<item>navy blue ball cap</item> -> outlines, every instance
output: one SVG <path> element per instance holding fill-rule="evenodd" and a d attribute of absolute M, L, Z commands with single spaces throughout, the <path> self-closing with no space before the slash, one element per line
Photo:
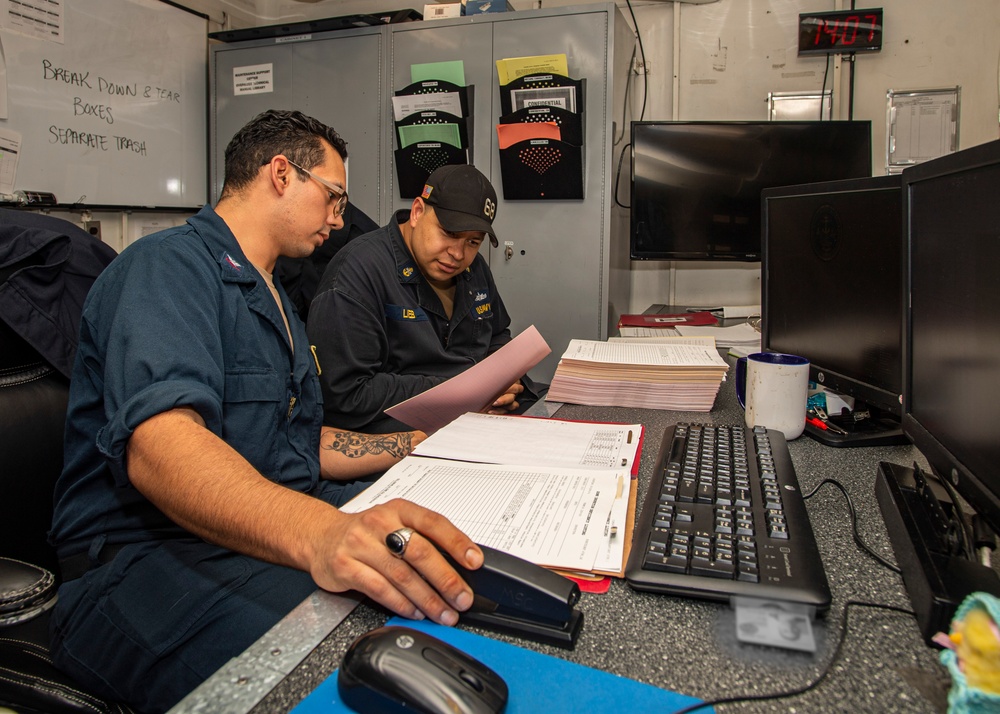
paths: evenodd
<path fill-rule="evenodd" d="M 498 247 L 498 240 L 492 228 L 497 206 L 497 195 L 489 180 L 474 166 L 466 164 L 440 166 L 427 179 L 421 197 L 427 203 L 434 206 L 436 216 L 442 227 L 449 232 L 477 231 L 488 234 L 493 247 Z"/>

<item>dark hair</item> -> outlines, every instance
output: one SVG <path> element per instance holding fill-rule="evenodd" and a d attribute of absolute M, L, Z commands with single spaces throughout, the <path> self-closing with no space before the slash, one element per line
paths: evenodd
<path fill-rule="evenodd" d="M 347 158 L 346 142 L 334 129 L 298 111 L 270 109 L 256 116 L 235 134 L 225 150 L 225 177 L 222 197 L 246 187 L 255 179 L 261 166 L 265 165 L 276 155 L 283 154 L 290 160 L 303 167 L 310 169 L 323 161 L 326 155 L 321 140 L 328 141 L 343 159 Z"/>

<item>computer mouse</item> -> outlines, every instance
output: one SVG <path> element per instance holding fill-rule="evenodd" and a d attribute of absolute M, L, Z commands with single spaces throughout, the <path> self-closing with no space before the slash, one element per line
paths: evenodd
<path fill-rule="evenodd" d="M 498 714 L 505 709 L 508 698 L 508 688 L 503 679 L 489 667 L 446 642 L 418 630 L 399 626 L 386 626 L 362 635 L 348 648 L 338 673 L 337 686 L 342 701 L 353 710 L 366 714 L 389 714 L 419 712 L 423 714 Z"/>

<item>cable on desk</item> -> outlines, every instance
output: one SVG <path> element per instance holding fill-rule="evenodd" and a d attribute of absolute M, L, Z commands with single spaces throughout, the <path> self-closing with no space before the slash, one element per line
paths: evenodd
<path fill-rule="evenodd" d="M 820 685 L 831 672 L 834 664 L 838 661 L 844 644 L 847 639 L 848 616 L 852 606 L 873 608 L 896 612 L 916 617 L 915 612 L 900 607 L 883 604 L 851 600 L 846 602 L 842 615 L 841 626 L 841 637 L 828 664 L 821 674 L 812 682 L 799 688 L 773 694 L 726 697 L 706 701 L 677 710 L 670 714 L 688 714 L 703 708 L 732 703 L 779 700 L 807 693 Z"/>
<path fill-rule="evenodd" d="M 852 530 L 853 539 L 857 546 L 886 568 L 897 574 L 901 574 L 901 569 L 875 552 L 875 551 L 862 541 L 858 529 L 856 512 L 851 498 L 844 486 L 834 479 L 825 479 L 810 492 L 802 497 L 808 499 L 817 493 L 822 486 L 828 483 L 839 489 L 845 497 L 851 518 Z"/>

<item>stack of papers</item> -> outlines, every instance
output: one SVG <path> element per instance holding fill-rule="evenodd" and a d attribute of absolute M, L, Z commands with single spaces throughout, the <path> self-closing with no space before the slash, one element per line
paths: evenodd
<path fill-rule="evenodd" d="M 678 335 L 674 329 L 666 336 L 661 336 L 661 332 L 651 336 L 621 337 L 610 337 L 607 342 L 621 342 L 643 344 L 648 344 L 699 345 L 714 349 L 717 347 L 715 338 L 710 336 L 704 336 L 686 337 Z"/>
<path fill-rule="evenodd" d="M 622 576 L 633 536 L 637 469 L 643 433 L 641 424 L 586 423 L 523 417 L 467 413 L 434 434 L 341 510 L 354 513 L 395 498 L 404 498 L 443 515 L 475 541 L 547 567 L 575 573 Z"/>
<path fill-rule="evenodd" d="M 759 352 L 761 348 L 761 333 L 745 322 L 729 327 L 717 327 L 679 326 L 675 329 L 678 335 L 690 337 L 701 336 L 711 336 L 715 338 L 718 347 L 728 349 L 730 353 L 739 356 L 744 356 L 751 353 Z"/>
<path fill-rule="evenodd" d="M 630 341 L 608 342 L 573 340 L 558 363 L 546 400 L 595 406 L 614 406 L 704 412 L 710 411 L 729 366 L 715 348 L 706 345 L 666 344 L 659 341 Z"/>
<path fill-rule="evenodd" d="M 544 55 L 501 59 L 496 60 L 499 84 L 506 85 L 524 76 L 540 74 L 557 74 L 563 76 L 568 76 L 568 70 L 567 55 L 563 54 Z"/>

